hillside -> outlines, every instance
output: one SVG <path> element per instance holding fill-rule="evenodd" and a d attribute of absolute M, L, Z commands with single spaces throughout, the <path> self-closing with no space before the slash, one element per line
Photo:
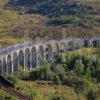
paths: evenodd
<path fill-rule="evenodd" d="M 40 37 L 42 41 L 43 40 L 46 39 L 46 40 L 51 39 L 57 39 L 64 38 L 72 36 L 76 37 L 91 37 L 100 34 L 100 1 L 98 0 L 54 0 L 0 0 L 1 8 L 2 6 L 0 13 L 0 37 L 3 37 L 0 40 L 1 48 L 3 45 L 3 47 L 14 44 L 17 42 L 21 42 L 25 40 L 24 37 L 26 33 L 28 38 L 27 40 L 33 40 L 38 41 Z M 5 37 L 6 35 L 7 37 L 7 38 Z"/>
<path fill-rule="evenodd" d="M 49 20 L 48 18 L 47 24 L 54 24 L 58 25 L 67 24 L 69 26 L 70 24 L 74 26 L 81 26 L 82 28 L 86 27 L 84 28 L 92 27 L 96 26 L 97 27 L 99 26 L 100 12 L 100 1 L 98 0 L 89 0 L 88 2 L 85 0 L 9 0 L 9 1 L 6 5 L 6 7 L 12 10 L 19 11 L 17 12 L 22 13 L 24 12 L 30 14 L 41 14 L 47 16 L 48 16 Z"/>

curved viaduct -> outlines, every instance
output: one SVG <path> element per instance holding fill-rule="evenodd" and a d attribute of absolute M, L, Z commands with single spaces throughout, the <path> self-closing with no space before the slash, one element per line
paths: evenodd
<path fill-rule="evenodd" d="M 27 42 L 19 44 L 14 45 L 7 48 L 1 49 L 0 52 L 0 73 L 1 75 L 6 73 L 10 74 L 18 72 L 19 68 L 19 66 L 22 66 L 24 70 L 31 70 L 33 68 L 38 66 L 39 65 L 43 64 L 45 62 L 51 63 L 53 60 L 59 57 L 59 53 L 63 52 L 72 51 L 78 49 L 80 49 L 84 47 L 94 47 L 99 43 L 100 45 L 100 37 L 96 37 L 94 38 L 89 39 L 83 38 L 85 39 L 75 38 L 64 39 L 57 41 L 53 40 L 49 41 L 44 42 L 46 43 L 41 43 L 35 44 L 35 45 L 30 42 Z"/>

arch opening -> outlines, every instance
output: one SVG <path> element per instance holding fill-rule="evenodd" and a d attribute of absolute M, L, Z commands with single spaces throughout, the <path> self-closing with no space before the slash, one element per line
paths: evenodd
<path fill-rule="evenodd" d="M 84 47 L 88 47 L 89 43 L 88 39 L 87 41 L 86 39 L 84 42 Z"/>
<path fill-rule="evenodd" d="M 32 47 L 31 52 L 32 58 L 31 59 L 31 63 L 32 67 L 36 67 L 37 65 L 37 52 L 35 47 Z"/>
<path fill-rule="evenodd" d="M 11 74 L 12 72 L 12 66 L 11 55 L 8 55 L 7 60 L 7 70 L 8 74 Z"/>
<path fill-rule="evenodd" d="M 71 41 L 69 42 L 68 43 L 68 50 L 71 51 L 75 49 L 74 42 L 75 41 Z"/>
<path fill-rule="evenodd" d="M 13 57 L 13 71 L 14 73 L 18 71 L 18 56 L 16 52 L 14 52 Z"/>
<path fill-rule="evenodd" d="M 7 67 L 5 57 L 2 62 L 2 67 L 3 73 L 4 75 L 7 71 Z"/>
<path fill-rule="evenodd" d="M 61 43 L 61 47 L 60 52 L 63 53 L 67 51 L 67 48 L 66 43 Z"/>
<path fill-rule="evenodd" d="M 53 58 L 53 53 L 51 44 L 48 44 L 45 50 L 46 56 L 47 57 L 45 57 L 47 62 L 50 63 L 52 62 Z"/>
<path fill-rule="evenodd" d="M 97 47 L 98 43 L 98 42 L 99 41 L 95 40 L 92 42 L 93 46 L 93 47 Z"/>
<path fill-rule="evenodd" d="M 54 46 L 53 55 L 53 59 L 56 60 L 59 56 L 59 45 L 56 43 Z"/>
<path fill-rule="evenodd" d="M 42 45 L 40 47 L 39 45 L 38 54 L 38 64 L 40 65 L 44 63 L 44 49 Z"/>
<path fill-rule="evenodd" d="M 28 47 L 25 51 L 25 68 L 26 70 L 30 70 L 30 49 Z"/>
<path fill-rule="evenodd" d="M 2 68 L 1 59 L 0 62 L 0 73 L 2 76 Z"/>
<path fill-rule="evenodd" d="M 21 66 L 24 70 L 24 53 L 21 49 L 19 52 L 19 58 L 18 56 L 19 62 L 19 66 Z"/>
<path fill-rule="evenodd" d="M 82 47 L 82 43 L 81 40 L 77 40 L 75 43 L 75 48 L 76 50 L 81 48 Z"/>

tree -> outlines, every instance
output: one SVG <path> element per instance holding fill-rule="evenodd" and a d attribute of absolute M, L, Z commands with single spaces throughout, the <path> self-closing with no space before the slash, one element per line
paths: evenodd
<path fill-rule="evenodd" d="M 82 75 L 84 71 L 84 66 L 82 62 L 82 60 L 76 60 L 75 64 L 75 68 L 74 69 L 77 75 Z"/>
<path fill-rule="evenodd" d="M 95 100 L 96 98 L 96 92 L 95 92 L 92 90 L 88 93 L 87 98 L 89 100 Z"/>
<path fill-rule="evenodd" d="M 54 75 L 53 80 L 56 84 L 60 85 L 61 83 L 60 79 L 58 75 Z"/>
<path fill-rule="evenodd" d="M 65 74 L 65 70 L 63 66 L 60 64 L 58 64 L 52 67 L 52 71 L 57 74 L 60 78 L 61 80 Z"/>
<path fill-rule="evenodd" d="M 92 61 L 90 59 L 89 62 L 88 62 L 86 67 L 85 74 L 87 76 L 90 78 L 91 78 L 91 75 L 94 74 L 95 70 L 94 66 L 92 65 Z"/>

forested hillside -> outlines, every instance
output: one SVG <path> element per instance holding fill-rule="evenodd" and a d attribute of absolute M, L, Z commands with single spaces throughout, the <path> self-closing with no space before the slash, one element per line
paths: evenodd
<path fill-rule="evenodd" d="M 7 45 L 11 45 L 13 43 L 12 41 L 19 42 L 22 42 L 22 39 L 26 33 L 28 33 L 27 37 L 30 39 L 34 40 L 35 39 L 36 40 L 40 38 L 44 40 L 45 39 L 57 39 L 64 38 L 72 36 L 77 37 L 91 37 L 100 34 L 100 1 L 98 0 L 54 0 L 0 0 L 1 7 L 0 12 L 0 38 L 1 36 L 3 40 L 4 41 L 0 41 L 2 45 L 2 43 Z M 5 36 L 6 33 L 7 38 L 9 37 L 11 41 L 6 44 L 6 43 L 4 42 L 8 40 L 4 37 L 4 39 L 3 36 Z"/>

